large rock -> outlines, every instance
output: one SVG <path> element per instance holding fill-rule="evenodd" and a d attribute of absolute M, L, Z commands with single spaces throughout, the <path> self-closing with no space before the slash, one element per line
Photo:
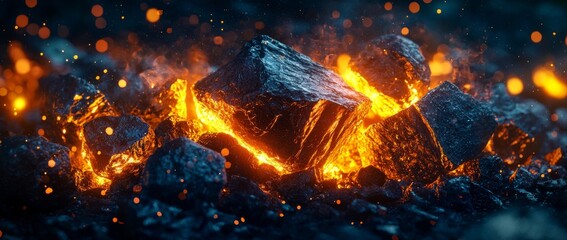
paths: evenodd
<path fill-rule="evenodd" d="M 4 207 L 12 207 L 20 209 L 32 208 L 41 209 L 51 209 L 62 206 L 70 202 L 72 196 L 76 190 L 67 147 L 52 143 L 41 137 L 36 137 L 30 138 L 22 136 L 15 136 L 0 141 L 0 193 L 0 201 Z"/>
<path fill-rule="evenodd" d="M 430 74 L 429 66 L 425 58 L 419 50 L 419 46 L 412 41 L 399 35 L 389 34 L 380 37 L 369 43 L 366 47 L 353 61 L 351 65 L 353 69 L 368 81 L 368 83 L 379 91 L 397 100 L 401 103 L 407 102 L 412 95 L 412 88 L 417 90 L 418 94 L 426 92 L 429 86 Z"/>
<path fill-rule="evenodd" d="M 91 164 L 96 172 L 104 176 L 109 176 L 122 173 L 130 165 L 142 163 L 155 149 L 155 141 L 154 134 L 149 125 L 136 116 L 125 115 L 116 117 L 110 116 L 97 118 L 85 124 L 84 129 L 84 134 L 87 146 L 90 153 Z"/>
<path fill-rule="evenodd" d="M 366 133 L 368 144 L 361 154 L 370 163 L 386 173 L 389 178 L 398 179 L 418 180 L 426 182 L 431 182 L 441 175 L 455 168 L 464 162 L 472 159 L 482 151 L 496 127 L 496 123 L 490 111 L 470 96 L 463 93 L 453 84 L 445 82 L 429 93 L 414 105 L 391 117 L 377 124 L 372 125 Z"/>
<path fill-rule="evenodd" d="M 150 156 L 146 163 L 142 178 L 143 189 L 151 195 L 164 201 L 185 206 L 190 206 L 194 203 L 209 202 L 214 202 L 218 200 L 221 189 L 226 182 L 225 159 L 215 151 L 205 148 L 186 138 L 179 138 L 165 144 L 163 147 L 157 149 L 154 154 Z"/>
<path fill-rule="evenodd" d="M 285 45 L 266 36 L 260 36 L 246 44 L 238 56 L 232 61 L 204 79 L 195 84 L 194 89 L 196 97 L 207 114 L 218 116 L 248 143 L 255 146 L 269 155 L 275 157 L 289 171 L 299 171 L 315 166 L 321 166 L 329 156 L 333 155 L 364 117 L 369 109 L 369 100 L 346 85 L 339 76 Z"/>

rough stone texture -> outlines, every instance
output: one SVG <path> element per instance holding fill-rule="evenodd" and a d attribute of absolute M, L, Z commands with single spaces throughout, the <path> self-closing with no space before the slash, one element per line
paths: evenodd
<path fill-rule="evenodd" d="M 162 121 L 154 130 L 156 139 L 156 145 L 159 147 L 163 146 L 166 143 L 174 139 L 181 137 L 185 137 L 190 138 L 191 132 L 194 132 L 195 130 L 189 122 L 179 119 L 171 117 Z"/>
<path fill-rule="evenodd" d="M 0 209 L 8 207 L 13 207 L 18 209 L 32 208 L 46 210 L 62 206 L 71 202 L 71 198 L 76 189 L 67 148 L 57 144 L 49 142 L 44 137 L 36 137 L 30 138 L 22 136 L 14 136 L 0 141 L 0 193 L 0 200 L 1 204 Z M 48 187 L 52 190 L 50 193 Z"/>
<path fill-rule="evenodd" d="M 366 158 L 374 166 L 383 171 L 389 178 L 396 179 L 418 180 L 426 182 L 431 182 L 441 175 L 463 163 L 476 157 L 484 148 L 496 126 L 496 122 L 488 109 L 484 107 L 470 96 L 463 93 L 453 84 L 446 82 L 430 92 L 414 105 L 379 123 L 370 126 L 366 134 L 369 140 L 368 148 L 362 148 L 361 155 Z"/>
<path fill-rule="evenodd" d="M 274 183 L 274 187 L 276 191 L 280 194 L 285 201 L 291 204 L 300 204 L 308 202 L 313 195 L 317 193 L 316 182 L 317 184 L 316 174 L 313 169 L 310 169 L 290 174 L 284 175 L 278 180 Z"/>
<path fill-rule="evenodd" d="M 140 163 L 151 154 L 155 148 L 155 141 L 154 134 L 149 125 L 136 116 L 125 115 L 116 117 L 110 116 L 97 118 L 85 124 L 84 129 L 85 140 L 89 150 L 91 158 L 91 163 L 95 171 L 103 175 L 108 176 L 121 173 L 121 169 L 125 167 L 130 163 Z M 110 135 L 106 132 L 109 126 L 112 130 Z"/>
<path fill-rule="evenodd" d="M 246 141 L 278 159 L 290 171 L 297 171 L 324 164 L 325 159 L 332 155 L 344 141 L 346 136 L 350 135 L 365 116 L 370 107 L 368 99 L 347 86 L 339 76 L 285 45 L 266 36 L 260 36 L 246 44 L 237 57 L 232 61 L 204 79 L 196 83 L 194 87 L 196 97 L 201 104 L 211 112 L 215 113 L 232 127 L 232 129 Z"/>
<path fill-rule="evenodd" d="M 419 93 L 425 93 L 429 85 L 429 81 L 431 73 L 427 61 L 420 51 L 419 46 L 412 41 L 399 35 L 389 34 L 380 37 L 371 42 L 367 46 L 353 61 L 352 68 L 363 76 L 370 84 L 381 92 L 392 97 L 397 100 L 407 100 L 411 95 L 410 85 L 417 89 Z"/>
<path fill-rule="evenodd" d="M 545 159 L 552 165 L 567 167 L 567 146 L 563 146 L 563 147 L 555 149 L 555 150 L 549 153 L 545 156 Z"/>
<path fill-rule="evenodd" d="M 112 114 L 113 111 L 105 97 L 90 83 L 83 79 L 70 75 L 53 75 L 40 79 L 40 86 L 39 95 L 43 102 L 44 109 L 42 109 L 43 113 L 51 118 L 61 117 L 64 122 L 71 122 L 78 125 L 82 125 L 87 122 L 98 116 Z"/>
<path fill-rule="evenodd" d="M 490 103 L 492 110 L 496 116 L 499 124 L 510 123 L 518 127 L 525 132 L 534 137 L 538 137 L 548 129 L 550 124 L 549 118 L 550 114 L 546 107 L 542 104 L 534 100 L 528 99 L 521 99 L 509 96 L 507 92 L 506 88 L 503 84 L 499 84 L 494 87 L 490 101 Z"/>
<path fill-rule="evenodd" d="M 391 179 L 403 179 L 418 180 L 426 182 L 434 181 L 438 176 L 449 170 L 449 166 L 442 161 L 442 151 L 432 132 L 415 106 L 410 107 L 395 115 L 390 117 L 379 123 L 371 126 L 366 133 L 369 141 L 368 148 L 362 148 L 361 156 L 368 159 L 371 164 L 381 170 Z"/>
<path fill-rule="evenodd" d="M 219 153 L 222 153 L 224 149 L 226 155 L 224 156 L 227 162 L 226 170 L 228 175 L 237 175 L 245 177 L 260 183 L 276 179 L 280 176 L 275 168 L 266 164 L 260 164 L 257 158 L 251 153 L 243 147 L 238 144 L 237 140 L 227 134 L 221 133 L 213 133 L 211 134 L 204 134 L 199 138 L 198 143 Z"/>
<path fill-rule="evenodd" d="M 442 147 L 444 153 L 453 164 L 458 165 L 473 158 L 481 152 L 490 138 L 493 132 L 496 128 L 497 124 L 490 110 L 467 94 L 460 91 L 456 86 L 449 82 L 445 82 L 438 87 L 432 90 L 417 103 L 419 110 L 435 134 L 437 140 Z"/>
<path fill-rule="evenodd" d="M 357 178 L 356 177 L 357 181 L 361 186 L 383 186 L 386 180 L 386 177 L 384 173 L 373 166 L 369 166 L 367 167 L 362 168 L 358 171 Z"/>
<path fill-rule="evenodd" d="M 226 181 L 225 163 L 225 159 L 219 154 L 196 143 L 186 138 L 179 138 L 165 144 L 163 147 L 157 149 L 149 158 L 146 163 L 142 178 L 143 189 L 151 195 L 167 202 L 188 206 L 201 202 L 213 202 L 217 201 L 221 190 Z"/>
<path fill-rule="evenodd" d="M 511 124 L 506 123 L 498 126 L 492 138 L 488 147 L 492 152 L 502 158 L 504 162 L 512 167 L 516 167 L 518 164 L 522 164 L 535 154 L 540 145 L 535 138 L 516 126 Z"/>

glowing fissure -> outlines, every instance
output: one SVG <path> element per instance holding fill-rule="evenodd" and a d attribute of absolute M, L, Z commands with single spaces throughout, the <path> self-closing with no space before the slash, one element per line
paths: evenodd
<path fill-rule="evenodd" d="M 208 109 L 199 103 L 199 101 L 194 97 L 195 110 L 198 118 L 208 129 L 209 131 L 216 132 L 221 132 L 229 135 L 235 138 L 239 144 L 253 154 L 258 160 L 260 164 L 267 164 L 274 167 L 280 174 L 284 174 L 289 173 L 279 161 L 275 158 L 270 156 L 266 153 L 254 147 L 246 142 L 240 137 L 234 133 L 233 129 L 221 118 L 215 112 Z M 231 109 L 225 109 L 225 111 L 231 112 Z"/>

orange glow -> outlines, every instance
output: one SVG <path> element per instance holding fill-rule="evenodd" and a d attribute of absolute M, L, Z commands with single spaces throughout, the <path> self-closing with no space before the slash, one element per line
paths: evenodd
<path fill-rule="evenodd" d="M 16 19 L 16 25 L 21 28 L 26 27 L 28 25 L 29 21 L 29 20 L 27 16 L 22 14 L 23 15 L 18 15 Z"/>
<path fill-rule="evenodd" d="M 409 28 L 407 27 L 403 27 L 400 32 L 401 32 L 401 34 L 405 36 L 409 34 Z"/>
<path fill-rule="evenodd" d="M 557 77 L 553 71 L 549 69 L 541 67 L 536 70 L 533 75 L 533 83 L 538 87 L 543 89 L 545 93 L 551 97 L 558 99 L 562 99 L 567 97 L 567 85 Z"/>
<path fill-rule="evenodd" d="M 257 21 L 256 23 L 255 21 L 255 29 L 260 30 L 264 29 L 265 27 L 265 23 L 261 21 Z"/>
<path fill-rule="evenodd" d="M 99 29 L 104 29 L 107 25 L 107 23 L 105 19 L 106 18 L 100 17 L 95 20 L 95 27 Z"/>
<path fill-rule="evenodd" d="M 102 5 L 96 4 L 92 6 L 91 10 L 91 14 L 95 17 L 101 17 L 103 15 L 104 11 L 103 7 L 101 6 Z"/>
<path fill-rule="evenodd" d="M 542 35 L 539 31 L 536 31 L 532 32 L 530 37 L 532 41 L 532 42 L 537 43 L 541 42 L 542 40 Z"/>
<path fill-rule="evenodd" d="M 516 77 L 512 77 L 507 80 L 506 84 L 508 91 L 511 95 L 517 95 L 523 92 L 524 87 L 523 82 L 520 78 Z"/>
<path fill-rule="evenodd" d="M 236 139 L 239 145 L 243 147 L 253 154 L 258 160 L 260 164 L 267 164 L 273 166 L 278 172 L 282 173 L 288 173 L 280 162 L 275 158 L 270 156 L 264 152 L 245 142 L 239 135 L 235 134 L 232 128 L 227 124 L 226 119 L 222 119 L 215 111 L 212 111 L 205 107 L 201 105 L 199 101 L 193 96 L 193 101 L 195 105 L 195 109 L 198 119 L 207 127 L 209 131 L 214 132 L 220 132 L 225 133 L 231 136 Z M 225 109 L 229 114 L 227 115 L 232 115 L 233 109 Z"/>
<path fill-rule="evenodd" d="M 13 103 L 13 107 L 15 111 L 19 111 L 25 109 L 25 108 L 27 104 L 25 98 L 21 97 L 17 97 L 14 101 Z"/>
<path fill-rule="evenodd" d="M 38 36 L 42 39 L 46 39 L 49 38 L 51 32 L 49 28 L 44 26 L 40 28 L 38 32 Z"/>
<path fill-rule="evenodd" d="M 37 0 L 25 0 L 25 3 L 27 7 L 32 8 L 36 7 L 37 5 Z"/>
<path fill-rule="evenodd" d="M 45 189 L 45 194 L 49 195 L 49 194 L 53 193 L 53 189 L 49 187 Z"/>
<path fill-rule="evenodd" d="M 333 10 L 331 15 L 333 19 L 337 19 L 340 18 L 340 12 L 336 10 Z"/>
<path fill-rule="evenodd" d="M 106 40 L 102 39 L 101 39 L 97 41 L 95 45 L 96 50 L 101 53 L 106 52 L 108 49 L 108 42 Z"/>
<path fill-rule="evenodd" d="M 133 203 L 135 204 L 139 204 L 140 203 L 140 199 L 138 197 L 134 197 L 133 199 Z"/>
<path fill-rule="evenodd" d="M 366 27 L 371 27 L 373 23 L 373 20 L 372 19 L 368 17 L 364 17 L 362 20 L 363 26 Z"/>
<path fill-rule="evenodd" d="M 105 133 L 108 135 L 112 135 L 113 133 L 113 129 L 111 127 L 107 127 L 105 130 Z"/>
<path fill-rule="evenodd" d="M 352 21 L 349 19 L 345 19 L 343 22 L 343 27 L 348 29 L 348 28 L 352 27 Z"/>
<path fill-rule="evenodd" d="M 224 147 L 221 151 L 221 155 L 224 157 L 229 155 L 230 153 L 229 149 L 225 148 Z"/>
<path fill-rule="evenodd" d="M 393 6 L 394 5 L 390 2 L 386 2 L 384 5 L 384 9 L 387 11 L 388 11 L 392 10 Z"/>
<path fill-rule="evenodd" d="M 17 60 L 15 64 L 15 69 L 18 74 L 26 74 L 30 72 L 31 68 L 31 64 L 29 60 L 25 58 L 21 58 Z"/>
<path fill-rule="evenodd" d="M 112 221 L 113 223 L 117 223 L 118 222 L 118 218 L 114 217 L 113 216 Z"/>
<path fill-rule="evenodd" d="M 420 10 L 420 6 L 418 2 L 412 2 L 409 4 L 409 8 L 410 12 L 414 14 L 419 12 Z"/>
<path fill-rule="evenodd" d="M 6 96 L 8 92 L 6 88 L 0 88 L 0 96 Z"/>
<path fill-rule="evenodd" d="M 147 21 L 151 23 L 155 23 L 159 21 L 161 13 L 159 12 L 161 11 L 155 8 L 149 8 L 146 13 L 146 17 Z"/>
<path fill-rule="evenodd" d="M 431 72 L 431 76 L 433 77 L 438 76 L 442 76 L 451 74 L 452 70 L 452 65 L 450 61 L 446 60 L 445 56 L 446 55 L 440 52 L 439 52 L 434 55 L 432 60 L 430 62 L 429 60 L 429 65 Z"/>
<path fill-rule="evenodd" d="M 53 159 L 50 159 L 48 162 L 48 166 L 51 168 L 55 167 L 56 163 Z"/>
<path fill-rule="evenodd" d="M 222 45 L 223 43 L 223 37 L 221 36 L 215 36 L 213 39 L 214 44 L 217 45 Z"/>

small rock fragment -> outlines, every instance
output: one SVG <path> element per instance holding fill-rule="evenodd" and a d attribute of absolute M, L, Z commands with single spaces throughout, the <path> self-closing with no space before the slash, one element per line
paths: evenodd
<path fill-rule="evenodd" d="M 384 173 L 373 166 L 370 166 L 360 169 L 357 175 L 357 182 L 362 186 L 383 186 L 386 180 L 386 177 Z"/>
<path fill-rule="evenodd" d="M 401 102 L 407 102 L 412 95 L 412 88 L 422 94 L 426 92 L 428 88 L 431 73 L 427 61 L 420 51 L 419 46 L 412 41 L 399 35 L 389 34 L 380 37 L 369 44 L 354 60 L 352 64 L 352 68 L 363 76 L 371 85 L 381 92 Z"/>
<path fill-rule="evenodd" d="M 48 141 L 42 137 L 36 137 L 30 138 L 22 136 L 16 136 L 3 139 L 0 143 L 0 193 L 0 202 L 4 203 L 2 208 L 9 206 L 20 209 L 29 207 L 34 209 L 47 210 L 62 206 L 69 203 L 76 189 L 67 148 L 65 147 Z"/>
<path fill-rule="evenodd" d="M 84 129 L 85 138 L 91 158 L 91 163 L 95 171 L 104 176 L 109 176 L 122 173 L 130 165 L 140 164 L 152 153 L 155 148 L 155 141 L 154 134 L 149 125 L 136 116 L 125 115 L 116 117 L 112 116 L 102 117 L 97 118 L 85 124 Z"/>
<path fill-rule="evenodd" d="M 525 162 L 535 154 L 540 145 L 535 138 L 516 126 L 511 124 L 506 123 L 498 126 L 488 146 L 487 145 L 488 150 L 502 158 L 506 164 L 514 168 L 519 164 L 527 163 Z"/>
<path fill-rule="evenodd" d="M 178 204 L 185 206 L 201 202 L 216 202 L 223 186 L 226 182 L 225 159 L 219 154 L 185 138 L 179 138 L 165 144 L 163 147 L 157 149 L 148 159 L 142 177 L 142 183 L 143 187 L 151 195 L 167 202 Z"/>

